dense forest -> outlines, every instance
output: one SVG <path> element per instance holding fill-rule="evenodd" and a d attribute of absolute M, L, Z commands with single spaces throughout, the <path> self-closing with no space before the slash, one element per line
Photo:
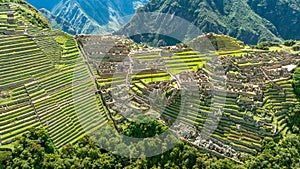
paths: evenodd
<path fill-rule="evenodd" d="M 55 148 L 48 134 L 46 129 L 42 128 L 34 129 L 20 137 L 17 138 L 12 151 L 0 151 L 0 168 L 22 168 L 26 169 L 33 168 L 45 168 L 49 169 L 60 168 L 131 168 L 186 168 L 214 168 L 219 169 L 250 168 L 256 169 L 261 168 L 300 168 L 300 137 L 296 135 L 291 134 L 279 141 L 266 142 L 264 146 L 263 151 L 256 156 L 249 156 L 244 159 L 243 164 L 236 163 L 228 159 L 218 159 L 208 154 L 203 154 L 195 147 L 187 143 L 182 141 L 174 148 L 160 155 L 154 157 L 133 159 L 122 157 L 106 151 L 100 147 L 87 136 L 81 139 L 74 144 L 69 144 L 60 149 Z M 125 131 L 131 135 L 137 135 L 138 131 L 133 127 L 132 127 Z M 139 129 L 143 129 L 147 130 L 147 127 L 153 127 L 152 124 L 159 124 L 155 122 L 150 125 L 146 125 L 145 128 L 141 128 L 141 125 L 136 125 Z"/>

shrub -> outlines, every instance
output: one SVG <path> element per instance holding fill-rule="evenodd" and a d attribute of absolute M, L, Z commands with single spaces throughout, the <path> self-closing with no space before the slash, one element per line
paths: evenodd
<path fill-rule="evenodd" d="M 261 43 L 257 44 L 259 45 L 254 46 L 254 49 L 267 50 L 269 50 L 269 43 L 267 42 L 263 42 Z"/>
<path fill-rule="evenodd" d="M 296 41 L 292 40 L 286 40 L 286 42 L 285 40 L 283 44 L 286 46 L 292 46 L 296 44 Z"/>
<path fill-rule="evenodd" d="M 300 45 L 295 45 L 297 46 L 293 46 L 293 50 L 296 51 L 300 51 Z"/>
<path fill-rule="evenodd" d="M 293 74 L 293 85 L 295 92 L 299 98 L 300 94 L 300 69 L 298 68 L 296 69 L 295 70 Z"/>

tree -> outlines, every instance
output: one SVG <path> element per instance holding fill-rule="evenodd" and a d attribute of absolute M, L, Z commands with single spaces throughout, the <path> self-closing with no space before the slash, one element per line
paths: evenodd
<path fill-rule="evenodd" d="M 97 146 L 90 137 L 85 137 L 73 144 L 68 144 L 61 149 L 52 151 L 52 145 L 46 129 L 33 129 L 21 137 L 17 137 L 12 152 L 8 151 L 0 152 L 0 168 L 75 168 L 129 168 L 178 168 L 194 169 L 203 168 L 226 169 L 234 169 L 251 168 L 255 169 L 266 168 L 299 168 L 300 164 L 300 136 L 292 134 L 288 135 L 278 142 L 271 141 L 263 146 L 263 151 L 256 156 L 251 156 L 245 159 L 245 164 L 237 164 L 229 159 L 219 159 L 208 154 L 200 153 L 197 148 L 187 142 L 181 141 L 173 148 L 159 155 L 152 157 L 147 157 L 143 154 L 139 154 L 140 159 L 132 159 L 125 157 L 118 156 L 104 150 Z M 172 141 L 176 141 L 171 136 L 163 140 L 152 140 L 148 138 L 143 141 L 138 142 L 135 149 L 131 149 L 131 146 L 122 143 L 115 146 L 116 150 L 124 154 L 135 153 L 140 153 L 145 151 L 145 147 L 151 148 L 156 147 L 155 142 Z M 291 111 L 298 114 L 300 106 L 297 106 Z M 49 147 L 49 151 L 45 150 Z M 104 133 L 107 131 L 100 131 Z"/>
<path fill-rule="evenodd" d="M 296 135 L 292 134 L 293 135 L 288 135 L 284 138 L 278 143 L 276 143 L 273 141 L 269 142 L 264 148 L 262 152 L 257 155 L 256 157 L 252 157 L 246 161 L 246 167 L 251 169 L 274 168 L 279 168 L 277 169 L 284 168 L 295 168 L 300 165 L 300 137 Z"/>
<path fill-rule="evenodd" d="M 287 114 L 288 116 L 288 126 L 292 132 L 292 133 L 299 134 L 300 130 L 299 131 L 300 125 L 300 105 L 295 105 L 294 107 L 290 107 L 290 108 Z"/>
<path fill-rule="evenodd" d="M 300 95 L 300 68 L 296 68 L 293 74 L 293 85 L 295 93 L 298 95 L 298 99 Z"/>
<path fill-rule="evenodd" d="M 296 51 L 300 51 L 300 45 L 295 45 L 294 47 L 293 45 L 293 50 Z"/>

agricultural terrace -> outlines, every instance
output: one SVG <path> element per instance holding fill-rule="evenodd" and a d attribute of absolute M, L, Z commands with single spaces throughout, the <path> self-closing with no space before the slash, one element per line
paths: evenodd
<path fill-rule="evenodd" d="M 270 140 L 288 133 L 296 128 L 290 126 L 289 110 L 299 104 L 293 86 L 298 86 L 298 69 L 292 78 L 293 72 L 299 63 L 299 54 L 273 50 L 267 51 L 242 49 L 243 44 L 226 36 L 208 37 L 213 40 L 213 45 L 220 51 L 203 53 L 188 48 L 179 44 L 175 47 L 153 48 L 136 47 L 136 43 L 121 37 L 109 35 L 76 35 L 77 42 L 73 37 L 59 31 L 51 30 L 43 17 L 33 11 L 36 11 L 26 4 L 2 3 L 0 10 L 1 33 L 0 48 L 1 71 L 0 92 L 0 147 L 10 147 L 15 137 L 25 133 L 30 127 L 46 127 L 55 146 L 59 148 L 66 144 L 74 142 L 88 133 L 98 129 L 109 122 L 120 132 L 127 128 L 139 114 L 153 115 L 164 124 L 171 126 L 181 138 L 214 153 L 235 159 L 243 158 L 244 154 L 256 154 L 261 151 L 264 140 Z M 191 44 L 199 47 L 199 43 L 204 41 L 200 38 Z"/>
<path fill-rule="evenodd" d="M 286 134 L 291 130 L 286 124 L 288 108 L 299 104 L 293 88 L 291 77 L 293 71 L 300 59 L 299 55 L 285 52 L 250 50 L 238 49 L 233 47 L 228 51 L 218 51 L 218 57 L 213 59 L 213 53 L 205 54 L 183 48 L 179 45 L 175 48 L 147 48 L 133 49 L 131 42 L 118 37 L 106 35 L 98 36 L 87 36 L 81 35 L 78 39 L 85 55 L 89 58 L 90 65 L 94 71 L 94 76 L 97 82 L 99 91 L 112 119 L 120 132 L 124 129 L 138 113 L 152 115 L 169 126 L 173 125 L 181 137 L 196 145 L 225 156 L 238 159 L 244 154 L 255 154 L 262 149 L 263 139 L 271 140 L 277 136 Z M 185 84 L 195 83 L 198 93 L 190 95 L 188 101 L 183 94 L 187 89 Z"/>
<path fill-rule="evenodd" d="M 11 148 L 11 144 L 16 136 L 20 136 L 31 127 L 45 127 L 48 131 L 55 146 L 59 148 L 69 143 L 74 142 L 93 130 L 108 122 L 107 118 L 100 99 L 95 93 L 95 85 L 90 79 L 91 75 L 77 46 L 77 43 L 73 37 L 59 31 L 55 31 L 48 28 L 48 22 L 43 22 L 44 18 L 32 8 L 26 4 L 5 3 L 1 3 L 0 10 L 0 23 L 1 27 L 0 48 L 0 61 L 1 67 L 0 80 L 0 148 L 5 147 Z"/>
<path fill-rule="evenodd" d="M 12 1 L 4 0 L 1 1 L 0 12 L 0 34 L 5 35 L 14 35 L 18 34 L 19 35 L 26 34 L 30 35 L 31 34 L 39 34 L 43 32 L 51 29 L 49 24 L 47 20 L 34 8 L 29 5 L 25 2 L 12 3 Z"/>

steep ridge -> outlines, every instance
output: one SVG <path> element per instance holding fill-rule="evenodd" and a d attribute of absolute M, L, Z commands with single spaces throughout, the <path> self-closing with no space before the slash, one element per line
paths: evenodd
<path fill-rule="evenodd" d="M 300 20 L 299 22 L 300 14 L 300 5 L 299 1 L 295 0 L 249 0 L 248 3 L 255 12 L 261 16 L 272 22 L 278 31 L 282 38 L 287 39 L 300 39 L 299 29 L 300 27 Z"/>
<path fill-rule="evenodd" d="M 65 32 L 67 32 L 71 34 L 76 34 L 76 32 L 71 24 L 66 20 L 60 17 L 57 17 L 51 14 L 51 12 L 50 12 L 46 9 L 45 8 L 41 8 L 40 11 L 49 21 L 52 26 L 53 24 L 53 28 L 57 29 L 62 30 Z"/>
<path fill-rule="evenodd" d="M 78 2 L 70 0 L 66 1 L 62 1 L 53 8 L 52 12 L 54 16 L 59 16 L 63 18 L 69 22 L 75 29 L 77 34 L 78 33 L 88 33 L 86 32 L 95 33 L 105 33 L 101 31 L 102 27 L 92 18 L 89 17 L 87 13 L 83 10 L 81 6 Z M 108 16 L 103 16 L 106 17 Z"/>
<path fill-rule="evenodd" d="M 229 35 L 243 41 L 248 44 L 255 44 L 264 41 L 280 41 L 281 38 L 288 39 L 293 37 L 299 40 L 299 32 L 298 32 L 300 21 L 297 19 L 299 14 L 299 4 L 294 1 L 273 0 L 261 1 L 247 1 L 243 0 L 239 1 L 229 0 L 198 0 L 194 1 L 190 0 L 183 0 L 185 1 L 177 0 L 173 1 L 169 0 L 151 0 L 147 5 L 137 12 L 136 16 L 125 26 L 117 33 L 124 34 L 133 30 L 139 30 L 137 23 L 143 17 L 143 13 L 155 12 L 164 13 L 177 16 L 186 20 L 195 25 L 203 32 L 211 32 Z M 145 19 L 146 29 L 150 29 L 157 23 L 155 20 Z M 294 34 L 290 34 L 290 29 Z M 147 41 L 152 41 L 150 37 Z"/>
<path fill-rule="evenodd" d="M 39 9 L 43 8 L 43 14 L 49 13 L 45 16 L 50 19 L 64 20 L 68 22 L 53 22 L 52 26 L 56 28 L 60 28 L 69 27 L 61 24 L 71 25 L 73 27 L 77 34 L 90 34 L 109 33 L 117 30 L 122 26 L 127 23 L 134 13 L 137 8 L 143 5 L 148 1 L 144 0 L 122 0 L 112 1 L 106 0 L 94 1 L 72 0 L 67 0 L 48 2 L 49 0 L 44 4 L 44 2 L 40 2 L 36 0 L 26 0 L 32 4 Z M 73 33 L 71 30 L 69 33 Z M 49 15 L 51 12 L 52 16 Z"/>
<path fill-rule="evenodd" d="M 45 0 L 41 2 L 40 0 L 25 0 L 28 2 L 32 5 L 38 9 L 45 8 L 46 8 L 46 9 L 51 11 L 61 0 Z"/>

